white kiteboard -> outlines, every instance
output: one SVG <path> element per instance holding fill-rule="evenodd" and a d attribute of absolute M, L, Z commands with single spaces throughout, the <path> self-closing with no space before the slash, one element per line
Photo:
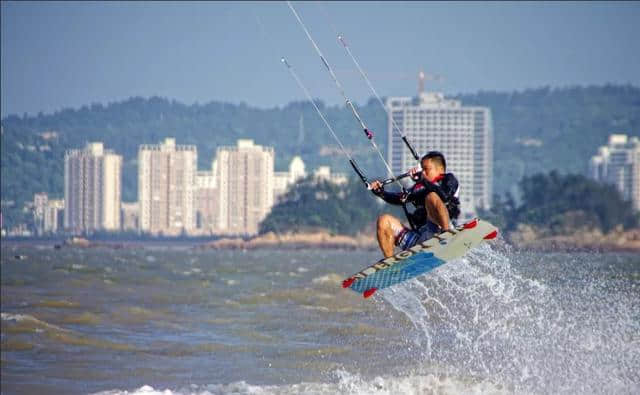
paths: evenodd
<path fill-rule="evenodd" d="M 439 234 L 406 250 L 400 252 L 388 258 L 383 259 L 344 280 L 342 284 L 343 288 L 350 288 L 356 292 L 362 293 L 366 299 L 379 290 L 402 282 L 428 272 L 448 261 L 462 257 L 470 250 L 478 245 L 484 240 L 494 239 L 497 235 L 498 229 L 488 222 L 476 218 L 458 227 L 453 231 Z"/>

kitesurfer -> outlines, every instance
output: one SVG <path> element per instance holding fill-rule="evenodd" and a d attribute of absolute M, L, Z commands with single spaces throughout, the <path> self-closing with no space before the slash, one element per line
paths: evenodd
<path fill-rule="evenodd" d="M 444 155 L 437 151 L 431 151 L 422 157 L 420 162 L 422 169 L 416 167 L 409 172 L 415 183 L 407 192 L 385 192 L 383 183 L 379 181 L 372 181 L 371 186 L 372 192 L 386 202 L 395 205 L 403 205 L 411 227 L 404 226 L 399 219 L 389 214 L 383 214 L 377 218 L 377 237 L 379 245 L 385 257 L 393 256 L 394 245 L 404 250 L 430 238 L 435 234 L 452 230 L 451 220 L 457 218 L 460 214 L 458 194 L 459 186 L 457 179 L 452 173 L 446 173 L 446 161 Z M 410 202 L 416 209 L 411 214 L 405 207 Z"/>

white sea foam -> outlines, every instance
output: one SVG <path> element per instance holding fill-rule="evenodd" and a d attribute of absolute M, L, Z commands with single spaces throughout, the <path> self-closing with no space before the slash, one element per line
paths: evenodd
<path fill-rule="evenodd" d="M 602 291 L 596 279 L 584 279 L 584 286 L 553 289 L 539 281 L 527 279 L 514 268 L 508 256 L 492 250 L 490 246 L 485 245 L 471 252 L 467 258 L 449 263 L 429 275 L 380 293 L 394 308 L 407 316 L 416 329 L 414 341 L 420 343 L 424 359 L 451 368 L 455 374 L 476 375 L 509 384 L 518 392 L 571 393 L 579 392 L 596 393 L 601 392 L 632 393 L 639 389 L 637 363 L 640 359 L 640 348 L 626 340 L 639 327 L 633 318 L 633 295 L 618 292 L 615 297 Z"/>
<path fill-rule="evenodd" d="M 185 388 L 167 389 L 157 389 L 149 385 L 145 385 L 137 389 L 131 390 L 113 390 L 96 393 L 99 395 L 223 395 L 232 394 L 241 395 L 246 394 L 263 395 L 280 394 L 284 395 L 293 394 L 339 394 L 362 395 L 375 394 L 379 395 L 416 394 L 460 395 L 471 394 L 507 394 L 512 393 L 500 385 L 487 381 L 476 381 L 469 379 L 430 374 L 424 375 L 411 375 L 404 377 L 393 377 L 377 376 L 373 378 L 365 378 L 344 370 L 334 371 L 335 382 L 325 383 L 302 383 L 282 385 L 255 385 L 242 381 L 227 384 L 191 385 Z"/>

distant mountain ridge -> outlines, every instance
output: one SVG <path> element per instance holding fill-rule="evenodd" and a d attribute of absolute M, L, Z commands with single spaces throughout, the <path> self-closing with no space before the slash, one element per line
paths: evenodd
<path fill-rule="evenodd" d="M 331 165 L 336 171 L 351 172 L 349 165 L 335 150 L 336 145 L 309 102 L 293 102 L 283 107 L 260 109 L 246 105 L 217 102 L 188 105 L 160 97 L 144 98 L 136 97 L 106 105 L 94 104 L 53 113 L 20 117 L 13 114 L 2 119 L 1 152 L 1 192 L 6 226 L 26 215 L 19 212 L 24 202 L 32 200 L 34 193 L 43 191 L 58 197 L 63 196 L 63 161 L 65 149 L 83 148 L 88 141 L 103 141 L 106 147 L 124 156 L 122 200 L 132 201 L 137 199 L 137 151 L 140 144 L 156 144 L 166 137 L 175 137 L 178 144 L 194 144 L 198 147 L 199 169 L 210 169 L 217 146 L 234 145 L 238 138 L 252 138 L 259 144 L 275 147 L 277 169 L 284 169 L 293 156 L 300 155 L 310 169 L 320 165 Z M 483 105 L 491 108 L 494 122 L 494 191 L 502 195 L 523 176 L 556 169 L 562 172 L 583 173 L 587 170 L 588 160 L 613 132 L 640 136 L 640 88 L 632 85 L 605 85 L 600 86 L 557 88 L 546 87 L 514 92 L 482 92 L 452 96 L 464 105 Z M 329 122 L 370 178 L 384 174 L 383 164 L 372 151 L 349 110 L 342 106 L 326 106 L 318 101 Z M 386 148 L 386 113 L 374 99 L 358 107 L 359 113 L 373 131 L 382 150 Z"/>

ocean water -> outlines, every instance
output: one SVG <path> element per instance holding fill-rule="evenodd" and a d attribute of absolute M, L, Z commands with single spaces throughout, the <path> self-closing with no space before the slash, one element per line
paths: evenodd
<path fill-rule="evenodd" d="M 444 265 L 428 275 L 377 293 L 370 300 L 340 286 L 342 279 L 379 259 L 375 251 L 307 250 L 214 251 L 185 247 L 59 249 L 3 243 L 1 254 L 1 394 L 37 393 L 42 394 L 299 394 L 523 394 L 640 394 L 640 256 L 626 253 L 517 253 L 503 246 L 484 244 L 462 259 Z"/>

